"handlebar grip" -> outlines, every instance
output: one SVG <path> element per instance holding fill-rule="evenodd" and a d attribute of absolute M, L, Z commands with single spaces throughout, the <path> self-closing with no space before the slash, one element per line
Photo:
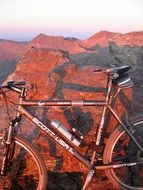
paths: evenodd
<path fill-rule="evenodd" d="M 0 84 L 0 90 L 4 88 L 7 88 L 9 86 Z"/>
<path fill-rule="evenodd" d="M 26 85 L 26 82 L 24 81 L 17 82 L 13 81 L 9 81 L 8 84 L 9 88 L 11 86 L 21 86 Z"/>
<path fill-rule="evenodd" d="M 15 84 L 19 86 L 26 85 L 26 82 L 25 81 L 21 81 Z"/>

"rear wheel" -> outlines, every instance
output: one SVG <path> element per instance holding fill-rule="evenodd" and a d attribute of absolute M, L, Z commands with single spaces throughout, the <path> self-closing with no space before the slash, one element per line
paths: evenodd
<path fill-rule="evenodd" d="M 109 163 L 116 164 L 123 164 L 129 162 L 136 162 L 140 161 L 143 162 L 143 155 L 136 146 L 131 140 L 125 132 L 120 126 L 113 132 L 108 141 L 105 148 L 103 159 L 104 164 L 111 164 Z M 105 171 L 107 175 L 110 180 L 118 189 L 133 190 L 143 190 L 143 164 L 137 164 L 139 165 L 135 165 L 111 169 L 109 169 Z M 138 131 L 143 141 L 143 115 L 139 116 L 138 116 L 131 119 L 131 123 L 133 124 L 135 131 Z"/>
<path fill-rule="evenodd" d="M 42 158 L 32 144 L 20 136 L 17 136 L 13 138 L 14 147 L 14 151 L 12 159 L 10 163 L 8 163 L 8 168 L 7 175 L 5 176 L 1 176 L 0 179 L 0 189 L 7 190 L 44 190 L 46 189 L 47 179 L 47 175 L 46 166 Z M 3 137 L 1 133 L 0 136 L 0 171 L 1 169 L 3 157 L 3 147 L 4 149 L 2 142 Z"/>

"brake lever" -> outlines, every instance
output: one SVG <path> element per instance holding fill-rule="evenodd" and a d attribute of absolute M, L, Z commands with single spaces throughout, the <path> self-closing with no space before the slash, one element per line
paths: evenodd
<path fill-rule="evenodd" d="M 103 72 L 103 69 L 101 68 L 97 69 L 99 68 L 95 69 L 94 68 L 93 72 L 98 72 L 96 73 L 100 72 L 98 73 Z"/>
<path fill-rule="evenodd" d="M 14 81 L 8 81 L 7 84 L 8 87 L 10 87 L 10 85 L 14 84 Z"/>

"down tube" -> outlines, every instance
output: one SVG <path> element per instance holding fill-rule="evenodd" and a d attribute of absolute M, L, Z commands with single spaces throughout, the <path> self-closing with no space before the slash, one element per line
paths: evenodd
<path fill-rule="evenodd" d="M 39 129 L 46 135 L 50 136 L 53 140 L 59 144 L 65 149 L 72 154 L 72 155 L 86 166 L 89 168 L 91 168 L 91 163 L 82 155 L 78 152 L 66 142 L 63 140 L 56 134 L 45 125 L 37 118 L 30 114 L 26 109 L 21 106 L 20 111 L 20 113 L 26 117 L 28 119 L 38 126 Z"/>

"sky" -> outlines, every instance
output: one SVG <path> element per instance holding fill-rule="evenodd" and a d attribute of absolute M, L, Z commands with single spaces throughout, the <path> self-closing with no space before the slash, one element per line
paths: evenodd
<path fill-rule="evenodd" d="M 21 41 L 25 41 L 33 39 L 36 36 L 41 33 L 48 35 L 69 37 L 76 37 L 80 39 L 85 39 L 98 32 L 104 30 L 115 32 L 127 33 L 133 31 L 143 31 L 143 0 L 0 0 L 0 39 L 7 39 Z"/>

